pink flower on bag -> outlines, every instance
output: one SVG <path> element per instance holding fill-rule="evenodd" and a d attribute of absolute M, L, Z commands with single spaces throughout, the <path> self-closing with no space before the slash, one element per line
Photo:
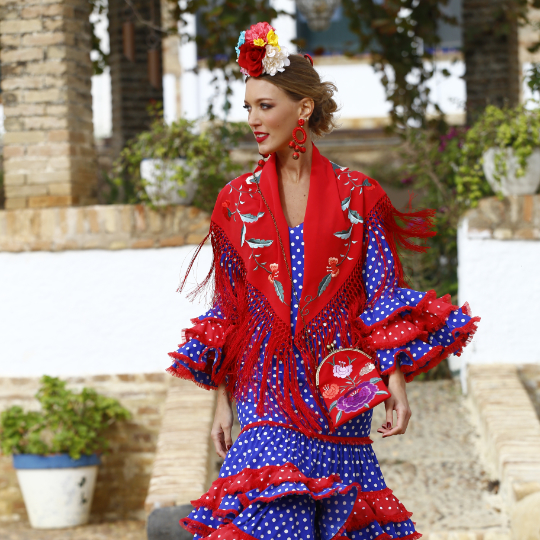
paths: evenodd
<path fill-rule="evenodd" d="M 268 276 L 269 281 L 273 283 L 278 274 L 278 265 L 277 263 L 274 263 L 270 264 L 270 269 L 272 273 Z"/>
<path fill-rule="evenodd" d="M 322 390 L 322 394 L 323 398 L 328 399 L 332 399 L 338 395 L 339 393 L 339 386 L 335 384 L 328 384 L 324 386 Z"/>
<path fill-rule="evenodd" d="M 345 378 L 349 376 L 352 371 L 353 366 L 352 365 L 352 364 L 347 365 L 346 366 L 344 361 L 342 361 L 338 363 L 340 365 L 336 364 L 333 366 L 333 375 L 338 378 Z"/>
<path fill-rule="evenodd" d="M 339 269 L 337 267 L 338 259 L 335 257 L 330 257 L 328 261 L 329 266 L 327 267 L 327 271 L 330 272 L 332 277 L 336 277 L 339 273 Z"/>

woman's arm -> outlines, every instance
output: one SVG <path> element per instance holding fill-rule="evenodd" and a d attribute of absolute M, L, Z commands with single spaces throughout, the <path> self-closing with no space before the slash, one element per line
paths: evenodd
<path fill-rule="evenodd" d="M 211 432 L 211 437 L 214 443 L 217 454 L 224 459 L 228 451 L 232 445 L 232 438 L 231 433 L 233 422 L 233 413 L 231 404 L 225 384 L 218 385 L 217 396 L 217 402 L 213 426 Z"/>
<path fill-rule="evenodd" d="M 388 387 L 391 394 L 391 397 L 385 401 L 386 417 L 386 422 L 376 431 L 383 434 L 383 438 L 399 434 L 405 434 L 412 413 L 407 399 L 405 378 L 399 366 L 389 376 L 388 383 Z M 395 409 L 397 418 L 395 428 L 394 426 L 393 413 Z"/>

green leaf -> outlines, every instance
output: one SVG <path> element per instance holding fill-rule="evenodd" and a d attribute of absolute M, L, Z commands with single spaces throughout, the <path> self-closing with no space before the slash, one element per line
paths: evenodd
<path fill-rule="evenodd" d="M 341 203 L 341 207 L 343 211 L 344 211 L 349 208 L 350 200 L 351 200 L 351 196 L 346 197 Z"/>
<path fill-rule="evenodd" d="M 363 223 L 363 218 L 355 210 L 349 209 L 348 216 L 349 220 L 354 224 Z"/>
<path fill-rule="evenodd" d="M 370 378 L 370 383 L 373 383 L 374 384 L 381 381 L 383 379 L 379 378 L 372 378 L 371 380 Z"/>
<path fill-rule="evenodd" d="M 40 379 L 41 385 L 35 397 L 39 401 L 42 410 L 25 413 L 20 407 L 13 407 L 3 412 L 0 417 L 0 446 L 4 454 L 19 453 L 26 453 L 43 455 L 53 453 L 68 453 L 73 459 L 77 459 L 83 454 L 91 454 L 97 452 L 105 452 L 110 444 L 103 435 L 110 425 L 116 421 L 130 418 L 130 412 L 121 406 L 117 400 L 99 395 L 94 389 L 84 388 L 79 395 L 66 388 L 66 382 L 46 375 Z"/>
<path fill-rule="evenodd" d="M 274 279 L 274 287 L 277 294 L 280 300 L 284 303 L 285 303 L 283 285 L 276 279 Z"/>
<path fill-rule="evenodd" d="M 256 216 L 248 213 L 249 214 L 242 214 L 238 212 L 240 217 L 243 222 L 247 223 L 251 223 L 255 222 L 261 217 L 264 215 L 264 212 L 259 212 Z"/>
<path fill-rule="evenodd" d="M 337 405 L 338 401 L 339 400 L 334 400 L 336 401 L 332 402 L 329 408 L 329 412 L 330 411 Z"/>
<path fill-rule="evenodd" d="M 377 390 L 376 395 L 386 395 L 389 393 L 385 391 L 378 391 Z"/>
<path fill-rule="evenodd" d="M 273 242 L 273 240 L 256 239 L 252 238 L 247 240 L 248 245 L 253 248 L 259 248 L 266 247 L 270 246 Z"/>
<path fill-rule="evenodd" d="M 337 414 L 336 418 L 336 422 L 340 422 L 338 421 L 340 420 L 342 415 L 342 411 L 340 410 Z"/>
<path fill-rule="evenodd" d="M 318 287 L 318 291 L 317 296 L 321 296 L 321 295 L 327 287 L 330 282 L 332 277 L 331 273 L 330 273 L 326 275 L 325 275 L 321 281 Z"/>
<path fill-rule="evenodd" d="M 243 246 L 245 239 L 246 231 L 246 227 L 245 223 L 243 223 L 241 233 L 241 246 Z"/>
<path fill-rule="evenodd" d="M 351 235 L 353 226 L 351 224 L 351 227 L 349 229 L 341 231 L 335 232 L 334 235 L 339 238 L 344 239 L 348 239 Z"/>

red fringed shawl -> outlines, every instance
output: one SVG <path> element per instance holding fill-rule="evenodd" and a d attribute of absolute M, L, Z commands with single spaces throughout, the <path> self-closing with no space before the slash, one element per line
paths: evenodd
<path fill-rule="evenodd" d="M 211 218 L 210 233 L 214 257 L 213 268 L 198 290 L 213 283 L 213 300 L 225 317 L 221 322 L 223 350 L 219 370 L 214 370 L 213 380 L 216 385 L 224 383 L 237 399 L 243 399 L 256 378 L 263 339 L 268 338 L 262 370 L 258 378 L 262 383 L 257 411 L 260 416 L 269 406 L 269 394 L 284 413 L 306 431 L 320 431 L 317 418 L 301 397 L 296 372 L 293 342 L 301 352 L 308 382 L 321 410 L 325 411 L 315 387 L 316 362 L 310 353 L 303 329 L 302 317 L 298 317 L 295 334 L 291 333 L 290 313 L 291 285 L 273 222 L 257 189 L 258 184 L 275 217 L 290 269 L 292 265 L 288 228 L 280 202 L 274 153 L 263 168 L 236 178 L 221 191 Z M 367 249 L 364 243 L 364 225 L 375 212 L 384 226 L 387 241 L 394 257 L 397 286 L 407 286 L 396 247 L 420 252 L 427 248 L 411 242 L 412 237 L 422 239 L 436 234 L 431 230 L 434 211 L 400 212 L 395 209 L 379 184 L 361 173 L 337 166 L 321 155 L 314 144 L 310 186 L 304 224 L 305 257 L 303 286 L 299 309 L 307 326 L 312 349 L 318 358 L 325 356 L 328 345 L 339 332 L 341 343 L 346 346 L 359 346 L 371 353 L 356 320 L 366 307 L 362 269 Z M 190 268 L 204 240 L 192 260 Z"/>

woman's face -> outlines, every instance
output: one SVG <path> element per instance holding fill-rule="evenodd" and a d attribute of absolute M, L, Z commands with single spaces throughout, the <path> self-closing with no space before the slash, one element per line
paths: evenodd
<path fill-rule="evenodd" d="M 298 102 L 292 100 L 284 91 L 273 84 L 264 80 L 250 77 L 246 82 L 245 103 L 244 107 L 248 112 L 248 122 L 259 145 L 259 152 L 266 155 L 278 151 L 285 150 L 292 139 L 292 130 L 298 126 L 298 118 L 307 119 L 311 113 L 312 109 L 310 103 L 312 99 L 306 98 Z"/>

